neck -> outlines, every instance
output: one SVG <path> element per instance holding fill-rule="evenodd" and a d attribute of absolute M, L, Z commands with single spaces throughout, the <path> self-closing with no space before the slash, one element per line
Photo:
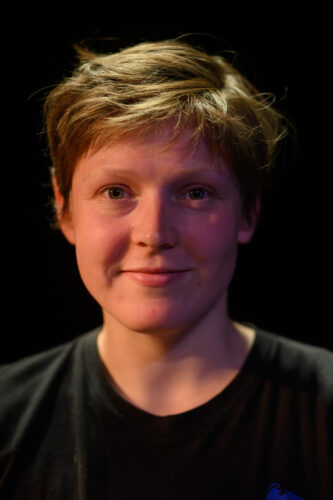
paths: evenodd
<path fill-rule="evenodd" d="M 183 412 L 205 403 L 224 389 L 238 373 L 252 345 L 255 333 L 250 329 L 231 321 L 229 317 L 220 310 L 217 314 L 204 319 L 193 327 L 182 331 L 162 332 L 152 334 L 130 331 L 111 317 L 104 313 L 104 326 L 98 337 L 98 347 L 101 358 L 110 376 L 111 382 L 120 395 L 135 406 L 156 415 L 169 415 Z"/>

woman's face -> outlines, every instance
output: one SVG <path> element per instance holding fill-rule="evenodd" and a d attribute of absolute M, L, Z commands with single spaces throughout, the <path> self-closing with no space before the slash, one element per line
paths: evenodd
<path fill-rule="evenodd" d="M 127 140 L 90 152 L 79 161 L 74 172 L 68 215 L 61 221 L 61 229 L 69 241 L 76 247 L 77 263 L 84 284 L 102 308 L 105 316 L 128 329 L 147 333 L 180 331 L 194 325 L 217 307 L 226 302 L 227 290 L 235 268 L 238 243 L 248 243 L 255 228 L 242 218 L 239 192 L 222 159 L 214 162 L 202 138 L 194 150 L 189 147 L 189 135 L 186 131 L 178 140 L 163 148 L 173 130 L 167 125 L 150 135 L 143 141 Z M 56 193 L 58 204 L 62 201 L 60 195 Z"/>

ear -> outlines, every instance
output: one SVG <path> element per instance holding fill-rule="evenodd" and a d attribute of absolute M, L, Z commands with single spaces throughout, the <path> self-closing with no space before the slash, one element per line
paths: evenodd
<path fill-rule="evenodd" d="M 71 210 L 71 206 L 70 202 L 66 212 L 67 213 L 63 213 L 64 202 L 64 198 L 59 189 L 57 177 L 54 174 L 52 177 L 52 183 L 55 201 L 56 214 L 58 222 L 60 229 L 67 240 L 73 245 L 75 245 L 75 234 L 73 220 Z"/>
<path fill-rule="evenodd" d="M 248 243 L 252 238 L 254 234 L 256 228 L 261 206 L 261 202 L 260 198 L 256 198 L 255 206 L 251 214 L 250 221 L 247 217 L 243 216 L 240 228 L 238 234 L 238 243 L 243 244 Z"/>

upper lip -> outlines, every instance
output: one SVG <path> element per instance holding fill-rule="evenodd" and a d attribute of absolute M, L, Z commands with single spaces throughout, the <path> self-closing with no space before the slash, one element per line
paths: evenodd
<path fill-rule="evenodd" d="M 187 269 L 179 269 L 161 268 L 137 268 L 133 269 L 126 269 L 123 271 L 128 272 L 134 272 L 152 274 L 172 273 L 181 272 L 187 271 Z"/>

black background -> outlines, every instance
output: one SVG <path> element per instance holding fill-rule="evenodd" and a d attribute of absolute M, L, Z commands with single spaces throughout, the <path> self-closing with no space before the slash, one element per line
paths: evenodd
<path fill-rule="evenodd" d="M 134 12 L 130 5 L 105 8 L 98 5 L 87 7 L 84 13 L 82 5 L 71 4 L 71 16 L 63 6 L 54 6 L 47 13 L 32 7 L 3 15 L 2 63 L 2 206 L 3 321 L 0 361 L 10 361 L 66 341 L 98 325 L 101 320 L 99 309 L 81 283 L 75 263 L 74 250 L 59 233 L 52 231 L 49 226 L 50 211 L 47 207 L 50 194 L 48 169 L 49 161 L 45 153 L 46 144 L 42 131 L 42 102 L 48 88 L 70 73 L 74 60 L 73 43 L 86 39 L 114 37 L 113 41 L 95 42 L 92 47 L 112 50 L 146 40 L 158 40 L 193 33 L 187 40 L 212 52 L 236 51 L 238 65 L 261 91 L 274 92 L 279 109 L 292 118 L 297 130 L 297 145 L 287 141 L 274 176 L 274 189 L 263 199 L 263 210 L 255 238 L 249 246 L 240 248 L 238 268 L 230 290 L 230 311 L 236 319 L 250 322 L 289 337 L 333 349 L 332 331 L 330 317 L 332 304 L 331 241 L 332 224 L 331 199 L 332 164 L 331 157 L 331 69 L 330 39 L 327 12 L 315 10 L 294 11 L 293 16 L 283 4 L 270 4 L 270 12 L 252 8 L 246 13 L 240 5 L 227 12 L 225 6 L 183 5 L 182 16 L 175 6 L 163 4 L 155 9 L 141 6 Z"/>

